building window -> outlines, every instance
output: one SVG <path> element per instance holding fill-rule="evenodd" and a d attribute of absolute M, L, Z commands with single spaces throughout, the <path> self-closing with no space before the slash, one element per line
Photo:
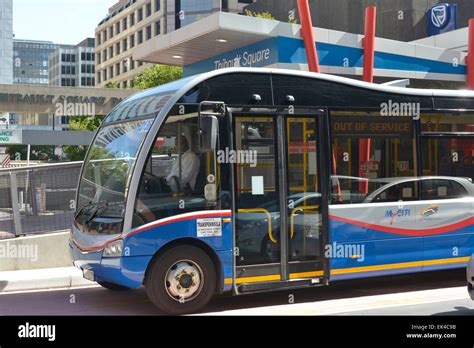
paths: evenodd
<path fill-rule="evenodd" d="M 116 75 L 116 76 L 120 75 L 120 63 L 117 63 L 116 66 L 116 73 L 115 71 Z"/>
<path fill-rule="evenodd" d="M 143 10 L 141 7 L 139 10 L 138 8 L 137 15 L 137 21 L 139 22 L 143 20 Z"/>
<path fill-rule="evenodd" d="M 108 78 L 107 73 L 107 69 L 104 69 L 103 72 L 103 79 L 105 82 Z"/>
<path fill-rule="evenodd" d="M 151 3 L 147 3 L 146 6 L 146 17 L 149 17 L 150 16 L 152 12 Z"/>
<path fill-rule="evenodd" d="M 130 59 L 130 68 L 133 70 L 135 67 L 135 62 L 131 57 Z"/>
<path fill-rule="evenodd" d="M 128 66 L 130 58 L 126 58 L 123 62 L 123 66 L 122 70 L 124 74 L 125 73 L 128 71 Z"/>
<path fill-rule="evenodd" d="M 155 0 L 154 2 L 154 6 L 155 12 L 158 12 L 160 10 L 161 4 L 161 0 Z"/>
<path fill-rule="evenodd" d="M 114 76 L 114 70 L 113 66 L 110 66 L 109 69 L 109 76 L 110 74 L 109 78 L 113 78 Z"/>
<path fill-rule="evenodd" d="M 107 32 L 105 29 L 102 34 L 103 34 L 103 40 L 104 42 L 107 41 Z"/>
<path fill-rule="evenodd" d="M 157 36 L 161 34 L 161 23 L 162 22 L 158 21 L 156 22 L 155 23 L 155 36 Z"/>
<path fill-rule="evenodd" d="M 124 19 L 123 17 L 122 24 L 122 29 L 125 30 L 127 29 L 127 17 L 125 17 Z"/>
<path fill-rule="evenodd" d="M 108 59 L 107 56 L 107 50 L 103 50 L 102 54 L 103 58 L 103 62 L 104 62 Z"/>
<path fill-rule="evenodd" d="M 120 53 L 120 43 L 116 43 L 115 47 L 116 45 L 115 52 L 116 50 L 116 55 L 119 55 Z"/>
<path fill-rule="evenodd" d="M 120 22 L 117 22 L 116 25 L 115 33 L 118 34 L 120 33 Z"/>
<path fill-rule="evenodd" d="M 135 34 L 132 34 L 130 37 L 130 48 L 133 48 L 135 45 Z"/>
<path fill-rule="evenodd" d="M 123 81 L 122 86 L 122 88 L 126 89 L 128 86 L 128 85 L 127 81 Z"/>
<path fill-rule="evenodd" d="M 136 14 L 132 13 L 130 15 L 130 21 L 129 19 L 130 25 L 131 26 L 133 26 L 135 23 L 135 15 Z"/>
<path fill-rule="evenodd" d="M 144 43 L 143 42 L 143 30 L 139 30 L 141 31 L 138 31 L 138 37 L 137 41 L 138 39 L 138 44 Z"/>
<path fill-rule="evenodd" d="M 96 36 L 97 45 L 100 45 L 101 43 L 101 36 L 102 35 L 98 34 Z"/>
<path fill-rule="evenodd" d="M 86 52 L 81 52 L 81 60 L 86 60 Z"/>
<path fill-rule="evenodd" d="M 147 40 L 151 39 L 152 35 L 152 29 L 151 25 L 149 26 L 147 26 L 146 29 L 146 40 Z"/>
<path fill-rule="evenodd" d="M 110 59 L 114 56 L 113 51 L 113 46 L 110 46 L 109 49 L 109 59 Z"/>
<path fill-rule="evenodd" d="M 128 41 L 127 43 L 127 39 L 124 39 L 122 42 L 122 50 L 125 51 L 126 51 L 128 47 L 127 48 Z"/>
<path fill-rule="evenodd" d="M 109 38 L 112 38 L 113 36 L 113 26 L 110 26 L 109 29 Z"/>

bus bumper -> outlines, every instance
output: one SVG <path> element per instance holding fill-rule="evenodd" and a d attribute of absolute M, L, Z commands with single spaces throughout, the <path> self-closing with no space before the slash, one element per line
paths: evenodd
<path fill-rule="evenodd" d="M 102 281 L 116 284 L 131 288 L 138 288 L 142 285 L 147 267 L 152 257 L 152 256 L 111 257 L 102 257 L 102 251 L 84 252 L 79 249 L 71 240 L 69 243 L 69 250 L 74 266 L 82 270 L 84 278 L 89 280 L 98 282 Z"/>
<path fill-rule="evenodd" d="M 467 284 L 468 292 L 472 300 L 474 300 L 474 256 L 473 254 L 467 264 L 466 274 L 467 276 Z"/>

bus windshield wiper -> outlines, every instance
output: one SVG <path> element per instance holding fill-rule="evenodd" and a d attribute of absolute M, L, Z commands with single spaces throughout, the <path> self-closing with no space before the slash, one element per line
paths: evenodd
<path fill-rule="evenodd" d="M 112 203 L 104 201 L 100 201 L 97 203 L 97 207 L 94 210 L 90 215 L 89 217 L 85 222 L 85 224 L 87 224 L 94 219 L 97 215 L 99 211 L 107 207 L 121 205 L 119 204 L 123 204 L 123 202 L 114 202 Z"/>
<path fill-rule="evenodd" d="M 94 201 L 92 200 L 89 201 L 82 205 L 80 209 L 77 212 L 75 216 L 76 217 L 80 214 L 88 207 L 90 207 L 94 205 Z"/>

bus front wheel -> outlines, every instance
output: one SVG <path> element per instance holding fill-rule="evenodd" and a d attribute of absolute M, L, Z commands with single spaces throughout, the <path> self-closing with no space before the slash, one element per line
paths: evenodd
<path fill-rule="evenodd" d="M 209 256 L 202 250 L 196 247 L 188 245 L 181 245 L 168 250 L 158 257 L 154 259 L 147 273 L 145 281 L 145 288 L 148 296 L 154 305 L 163 311 L 169 314 L 182 314 L 196 312 L 205 306 L 213 296 L 216 286 L 216 273 L 214 265 Z"/>

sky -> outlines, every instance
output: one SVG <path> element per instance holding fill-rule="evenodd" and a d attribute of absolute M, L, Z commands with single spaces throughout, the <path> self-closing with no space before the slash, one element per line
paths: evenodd
<path fill-rule="evenodd" d="M 97 25 L 107 14 L 110 7 L 119 1 L 117 0 L 13 0 L 13 31 L 16 39 L 25 39 L 50 41 L 61 44 L 77 44 L 87 37 L 95 37 L 95 29 Z"/>

